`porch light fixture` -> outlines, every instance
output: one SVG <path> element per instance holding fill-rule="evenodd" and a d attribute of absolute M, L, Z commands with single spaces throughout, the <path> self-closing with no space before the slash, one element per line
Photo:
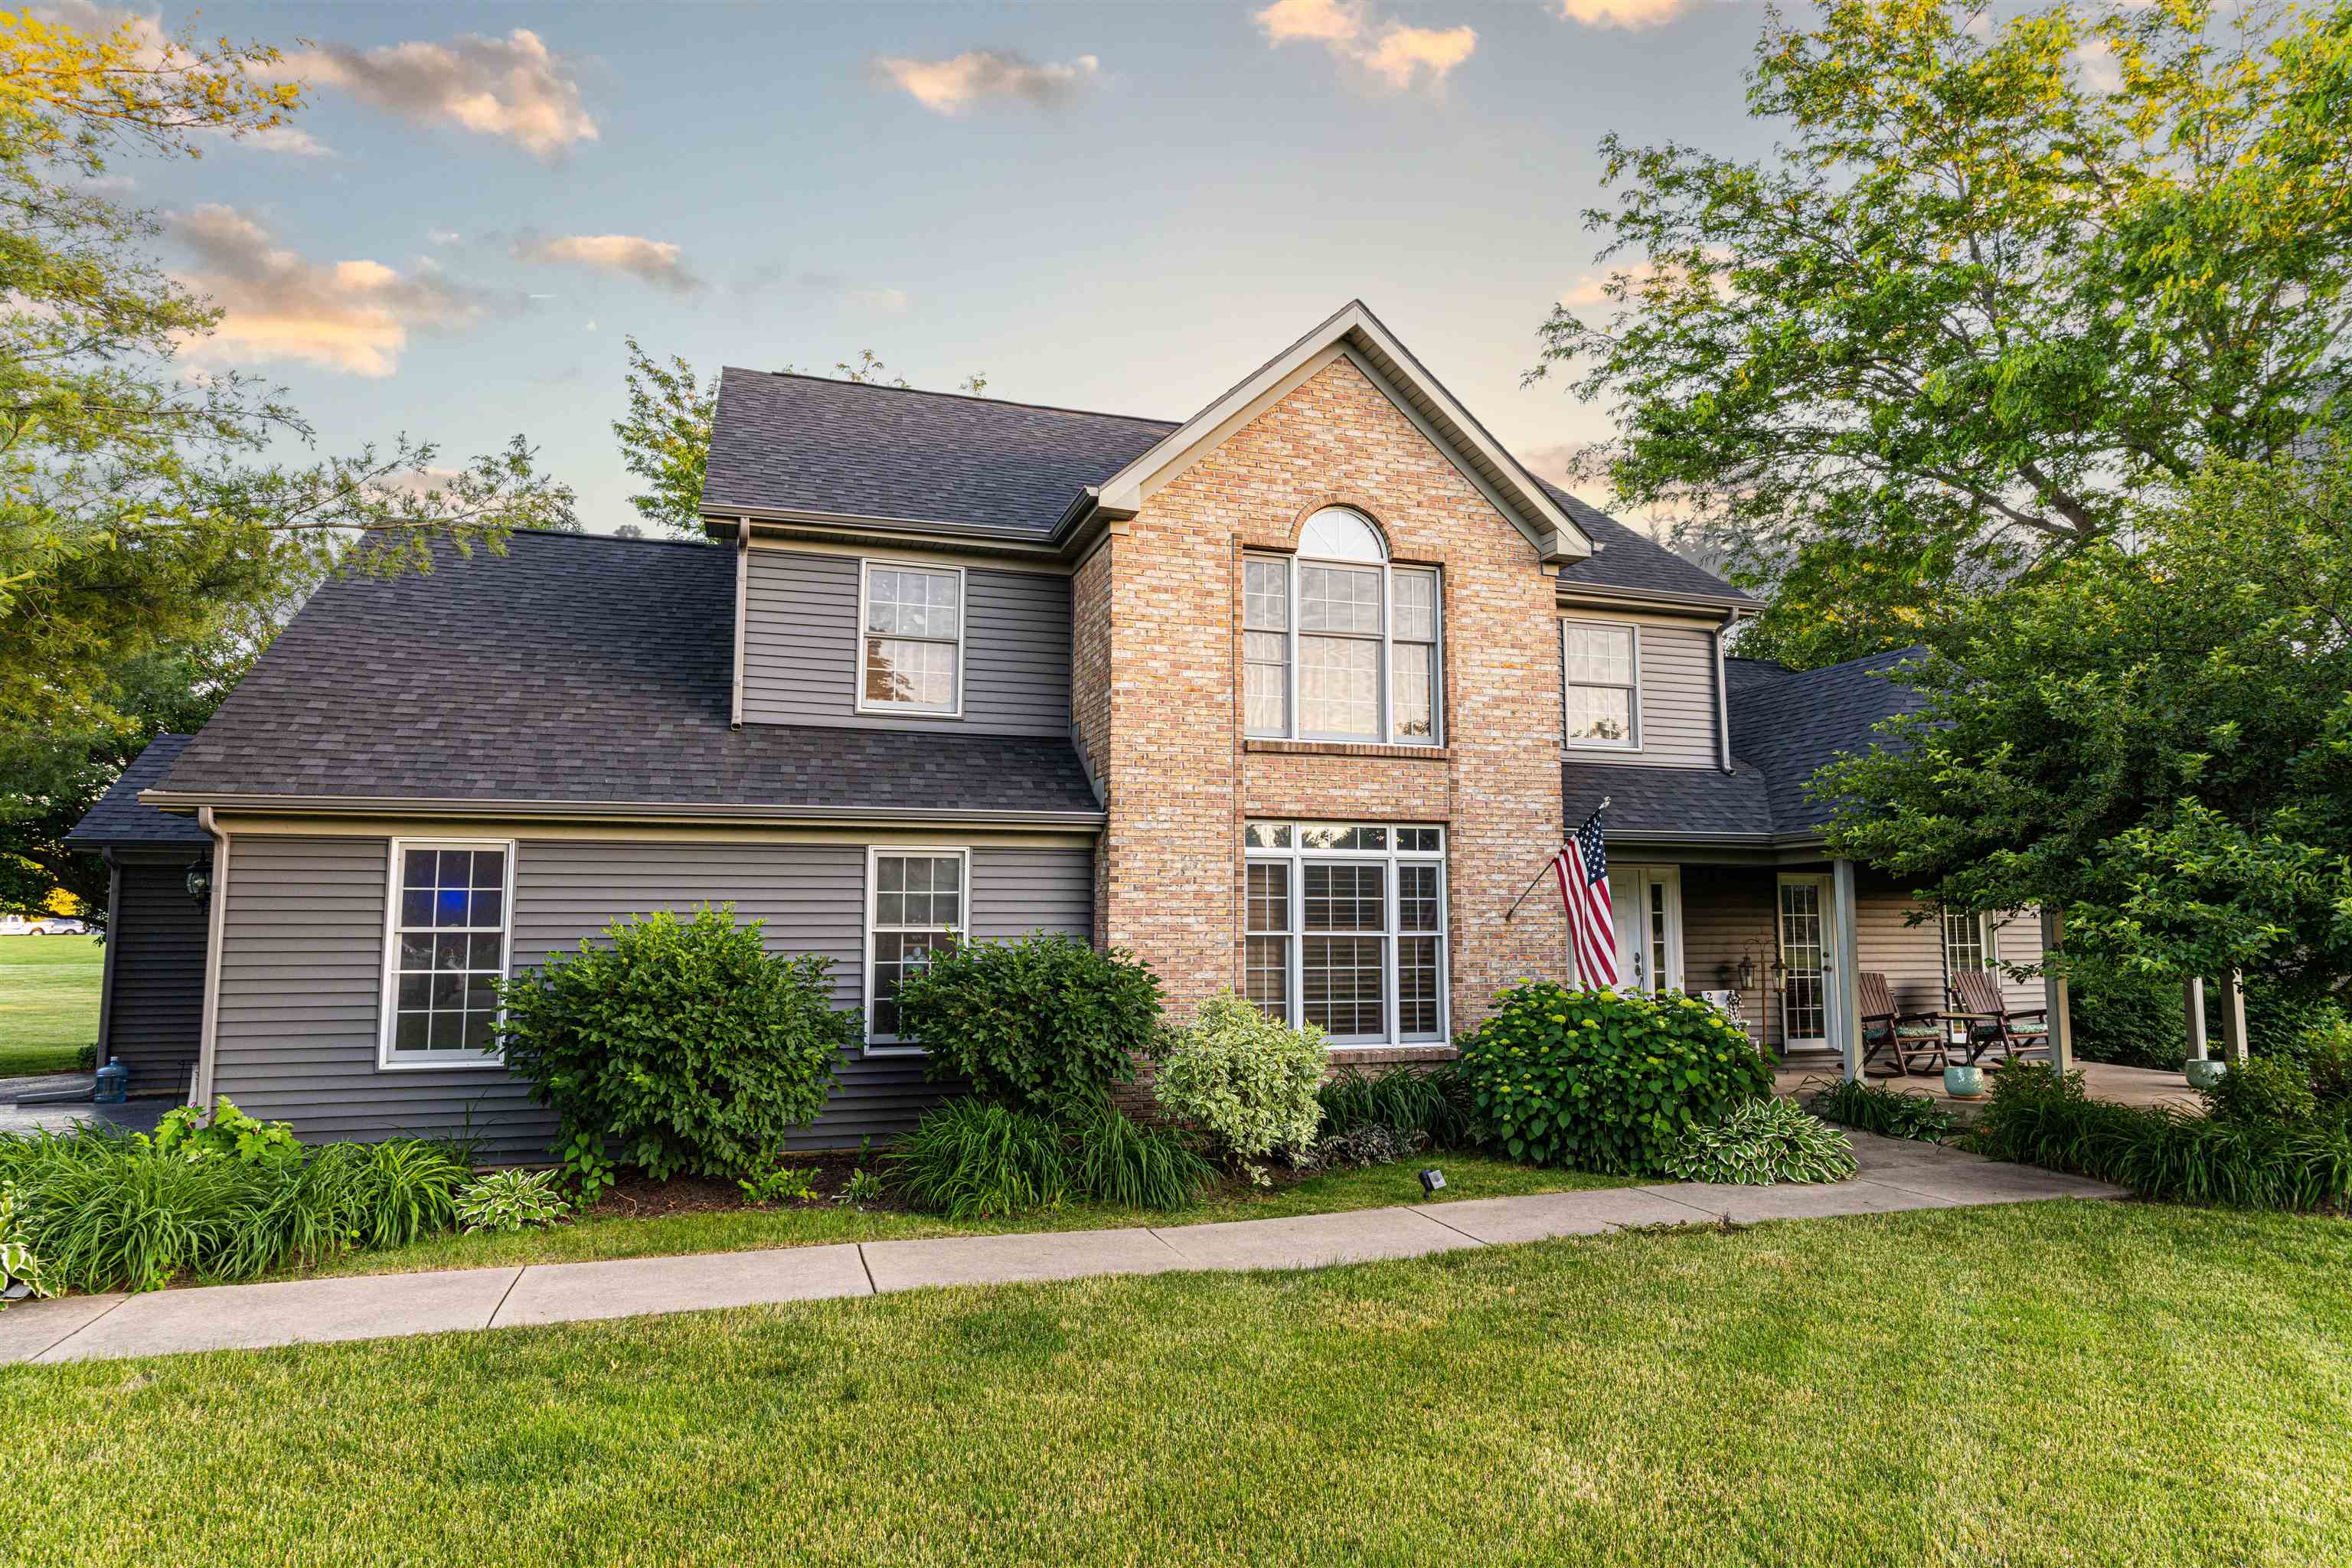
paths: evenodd
<path fill-rule="evenodd" d="M 1736 976 L 1738 989 L 1743 993 L 1753 991 L 1756 984 L 1756 964 L 1753 956 L 1743 955 L 1738 963 Z"/>
<path fill-rule="evenodd" d="M 1444 1189 L 1446 1184 L 1441 1169 L 1428 1168 L 1419 1172 L 1419 1180 L 1425 1194 L 1433 1194 Z"/>
<path fill-rule="evenodd" d="M 195 904 L 201 907 L 208 906 L 212 885 L 212 867 L 209 858 L 200 857 L 189 863 L 184 873 L 184 885 L 189 895 Z"/>

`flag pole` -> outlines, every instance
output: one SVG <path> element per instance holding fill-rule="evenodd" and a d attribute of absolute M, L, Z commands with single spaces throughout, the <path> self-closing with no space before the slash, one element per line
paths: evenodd
<path fill-rule="evenodd" d="M 1532 893 L 1546 874 L 1550 871 L 1558 858 L 1557 852 L 1552 859 L 1547 861 L 1518 897 L 1507 913 L 1505 918 L 1507 924 L 1514 918 L 1517 910 Z M 1605 797 L 1591 815 L 1596 817 L 1612 804 L 1612 797 Z"/>

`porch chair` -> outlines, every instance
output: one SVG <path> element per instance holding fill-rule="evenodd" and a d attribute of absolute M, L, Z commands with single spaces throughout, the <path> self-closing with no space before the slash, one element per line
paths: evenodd
<path fill-rule="evenodd" d="M 1952 973 L 1949 983 L 1952 1007 L 1945 1016 L 1946 1021 L 1964 1026 L 1968 1061 L 1973 1065 L 1989 1049 L 1999 1047 L 2007 1060 L 2032 1052 L 2047 1052 L 2049 1042 L 2046 1008 L 2016 1008 L 2010 1006 L 2002 993 L 1996 971 L 1969 968 Z"/>
<path fill-rule="evenodd" d="M 1882 973 L 1862 972 L 1857 975 L 1860 1028 L 1864 1047 L 1864 1067 L 1884 1052 L 1892 1056 L 1895 1076 L 1915 1072 L 1914 1059 L 1927 1062 L 1930 1071 L 1948 1065 L 1947 1033 L 1939 1013 L 1903 1013 L 1897 1008 L 1889 983 Z"/>

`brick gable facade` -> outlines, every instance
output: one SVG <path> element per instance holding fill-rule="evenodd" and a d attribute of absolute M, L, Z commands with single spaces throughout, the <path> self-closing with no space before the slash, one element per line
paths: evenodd
<path fill-rule="evenodd" d="M 1097 922 L 1104 940 L 1150 957 L 1181 1018 L 1201 999 L 1242 981 L 1244 824 L 1253 816 L 1441 822 L 1449 829 L 1451 1026 L 1475 1026 L 1497 991 L 1528 973 L 1560 973 L 1566 940 L 1557 900 L 1532 899 L 1509 924 L 1502 915 L 1562 835 L 1553 581 L 1529 542 L 1352 361 L 1336 356 L 1157 493 L 1079 569 L 1076 584 L 1076 727 L 1109 811 L 1098 857 Z M 1241 687 L 1241 580 L 1244 551 L 1289 552 L 1306 518 L 1335 503 L 1356 508 L 1383 531 L 1395 563 L 1439 566 L 1443 574 L 1444 746 L 1437 749 L 1244 740 Z"/>

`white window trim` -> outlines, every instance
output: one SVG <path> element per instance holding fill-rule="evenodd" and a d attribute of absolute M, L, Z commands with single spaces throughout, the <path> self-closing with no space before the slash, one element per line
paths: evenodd
<path fill-rule="evenodd" d="M 1307 862 L 1379 864 L 1385 868 L 1383 931 L 1379 933 L 1385 942 L 1381 973 L 1382 1016 L 1388 1025 L 1383 1038 L 1331 1037 L 1328 1050 L 1419 1048 L 1447 1044 L 1452 1038 L 1450 1013 L 1452 941 L 1450 909 L 1450 829 L 1446 825 L 1408 821 L 1390 822 L 1266 818 L 1251 820 L 1245 826 L 1288 826 L 1292 837 L 1289 847 L 1264 848 L 1244 845 L 1244 863 L 1287 862 L 1291 868 L 1286 931 L 1251 932 L 1247 930 L 1245 870 L 1243 892 L 1244 934 L 1286 936 L 1286 1021 L 1295 1028 L 1305 1022 L 1303 978 L 1305 870 Z M 1434 936 L 1438 942 L 1437 1028 L 1432 1037 L 1407 1040 L 1401 1037 L 1398 985 L 1402 936 Z M 1438 867 L 1437 929 L 1433 931 L 1401 931 L 1398 866 L 1432 863 Z M 1384 850 L 1311 848 L 1304 845 L 1305 829 L 1318 826 L 1381 826 L 1390 830 L 1390 847 Z M 1395 846 L 1399 827 L 1436 827 L 1440 836 L 1438 850 L 1403 850 Z M 1246 984 L 1246 956 L 1241 984 Z"/>
<path fill-rule="evenodd" d="M 1443 569 L 1409 563 L 1401 567 L 1386 557 L 1379 563 L 1335 560 L 1301 554 L 1253 551 L 1244 556 L 1240 625 L 1247 634 L 1246 565 L 1251 562 L 1279 563 L 1284 569 L 1287 598 L 1285 630 L 1285 725 L 1280 731 L 1254 730 L 1244 726 L 1244 738 L 1343 744 L 1370 744 L 1440 748 L 1445 745 L 1447 718 L 1444 674 L 1447 663 L 1444 623 L 1448 592 Z M 1303 726 L 1299 674 L 1300 612 L 1300 566 L 1312 565 L 1379 573 L 1381 583 L 1381 628 L 1376 640 L 1370 634 L 1304 634 L 1369 642 L 1379 641 L 1376 706 L 1380 716 L 1379 733 L 1370 736 L 1306 731 Z M 1399 736 L 1395 726 L 1393 668 L 1397 639 L 1394 633 L 1395 578 L 1399 572 L 1426 574 L 1434 585 L 1433 636 L 1428 642 L 1406 641 L 1403 646 L 1432 648 L 1432 735 L 1425 740 Z M 1245 684 L 1247 661 L 1245 653 L 1242 664 Z"/>
<path fill-rule="evenodd" d="M 397 1021 L 399 915 L 404 853 L 411 848 L 485 850 L 498 849 L 505 851 L 499 970 L 505 979 L 512 976 L 512 944 L 515 921 L 514 893 L 517 870 L 516 841 L 509 838 L 394 837 L 389 842 L 379 1007 L 378 1071 L 447 1071 L 502 1068 L 502 1051 L 457 1052 L 458 1060 L 431 1059 L 396 1054 L 394 1045 Z"/>
<path fill-rule="evenodd" d="M 970 928 L 972 889 L 970 847 L 959 845 L 870 845 L 867 851 L 861 963 L 860 1016 L 866 1029 L 864 1047 L 866 1055 L 921 1057 L 927 1053 L 919 1044 L 900 1041 L 898 1036 L 882 1036 L 872 1033 L 875 967 L 875 938 L 877 932 L 878 859 L 887 857 L 955 857 L 959 861 L 959 910 L 963 923 L 948 926 L 960 943 L 971 941 Z M 917 929 L 896 925 L 891 930 Z"/>
<path fill-rule="evenodd" d="M 1639 754 L 1643 749 L 1641 626 L 1637 623 L 1591 616 L 1562 616 L 1559 617 L 1558 656 L 1562 682 L 1562 742 L 1564 750 L 1605 752 L 1616 754 Z M 1591 626 L 1628 632 L 1630 639 L 1629 673 L 1629 708 L 1632 734 L 1628 743 L 1570 739 L 1568 697 L 1570 685 L 1594 686 L 1598 689 L 1622 689 L 1613 686 L 1601 687 L 1591 682 L 1571 682 L 1568 674 L 1566 636 L 1570 625 Z"/>
<path fill-rule="evenodd" d="M 1652 888 L 1664 888 L 1666 925 L 1664 952 L 1646 965 L 1644 994 L 1654 996 L 1685 989 L 1684 925 L 1680 867 L 1673 864 L 1627 863 L 1608 868 L 1612 881 L 1622 878 L 1633 900 L 1636 931 L 1646 953 L 1652 934 L 1650 896 Z M 1621 987 L 1632 980 L 1621 952 Z M 1612 891 L 1612 927 L 1614 922 L 1614 899 Z"/>
<path fill-rule="evenodd" d="M 968 576 L 963 566 L 891 557 L 861 557 L 853 650 L 853 707 L 856 713 L 940 720 L 962 718 L 965 701 L 966 648 L 969 636 L 971 608 Z M 939 709 L 917 704 L 871 701 L 866 695 L 865 642 L 871 634 L 867 628 L 871 571 L 877 568 L 955 575 L 958 584 L 958 632 L 955 638 L 954 700 L 951 708 Z M 917 638 L 907 640 L 937 641 L 941 639 Z"/>
<path fill-rule="evenodd" d="M 2000 928 L 1988 913 L 1979 912 L 1968 917 L 1976 922 L 1983 954 L 1985 970 L 1998 973 L 1999 967 L 1996 933 Z M 1937 921 L 1940 957 L 1947 974 L 1958 972 L 1953 962 L 1948 921 L 1952 918 L 1949 913 L 1941 913 Z"/>

